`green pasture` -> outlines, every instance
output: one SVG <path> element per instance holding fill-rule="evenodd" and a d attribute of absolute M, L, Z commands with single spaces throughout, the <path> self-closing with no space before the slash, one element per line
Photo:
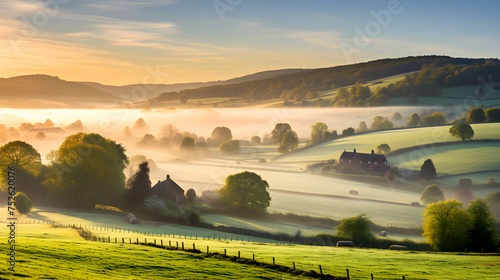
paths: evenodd
<path fill-rule="evenodd" d="M 119 233 L 111 236 L 111 243 L 86 241 L 79 236 L 75 230 L 66 228 L 53 228 L 47 225 L 37 224 L 21 224 L 18 230 L 17 257 L 16 274 L 9 272 L 5 261 L 0 275 L 1 279 L 18 279 L 30 277 L 40 279 L 222 279 L 293 279 L 292 275 L 254 266 L 239 264 L 225 260 L 219 260 L 206 256 L 206 250 L 223 254 L 225 249 L 228 256 L 245 258 L 252 259 L 254 255 L 256 261 L 272 264 L 274 258 L 276 265 L 292 267 L 294 261 L 297 269 L 319 271 L 320 264 L 324 273 L 345 277 L 348 268 L 352 279 L 369 279 L 372 272 L 375 279 L 400 279 L 404 274 L 407 279 L 494 279 L 500 272 L 499 257 L 495 255 L 477 254 L 437 253 L 356 248 L 340 248 L 325 246 L 282 245 L 223 240 L 181 239 L 155 237 L 158 245 L 163 240 L 164 245 L 184 242 L 185 249 L 192 249 L 193 243 L 196 249 L 202 250 L 201 254 L 167 250 L 143 245 L 114 243 L 114 237 L 120 237 Z M 7 235 L 6 226 L 1 226 L 0 234 Z M 7 248 L 6 241 L 2 241 L 2 247 Z M 148 237 L 148 243 L 153 243 L 152 237 Z"/>
<path fill-rule="evenodd" d="M 438 176 L 450 174 L 458 174 L 494 170 L 500 170 L 500 162 L 499 158 L 500 152 L 500 142 L 471 143 L 461 142 L 457 142 L 456 144 L 450 145 L 426 148 L 412 151 L 394 156 L 389 156 L 388 159 L 392 166 L 413 170 L 419 170 L 423 162 L 428 158 L 432 159 L 438 173 Z M 485 183 L 486 179 L 482 182 Z"/>
<path fill-rule="evenodd" d="M 439 142 L 458 141 L 458 138 L 451 137 L 449 130 L 450 126 L 436 126 L 432 127 L 422 127 L 371 132 L 333 140 L 303 150 L 280 158 L 276 161 L 281 162 L 314 162 L 325 161 L 329 159 L 338 159 L 344 150 L 352 151 L 355 147 L 358 152 L 368 153 L 379 145 L 385 143 L 389 145 L 393 151 L 398 149 Z M 475 132 L 474 139 L 500 139 L 500 133 L 498 133 L 500 127 L 500 123 L 486 123 L 482 124 L 473 124 L 472 126 Z"/>
<path fill-rule="evenodd" d="M 458 184 L 460 178 L 467 178 L 471 179 L 473 184 L 485 184 L 488 177 L 493 177 L 497 179 L 497 182 L 500 182 L 500 171 L 492 171 L 490 172 L 483 172 L 467 174 L 463 174 L 457 175 L 447 176 L 439 178 L 439 180 L 442 184 L 449 185 L 454 185 Z"/>
<path fill-rule="evenodd" d="M 17 232 L 16 262 L 16 269 L 15 273 L 8 271 L 6 237 L 1 243 L 4 259 L 0 273 L 0 279 L 22 279 L 26 278 L 43 279 L 259 279 L 294 279 L 292 275 L 258 267 L 241 265 L 228 261 L 221 261 L 214 258 L 206 258 L 202 255 L 137 245 L 85 241 L 75 230 L 67 228 L 52 228 L 47 225 L 27 225 L 21 224 Z M 0 234 L 7 236 L 6 226 L 3 224 Z"/>

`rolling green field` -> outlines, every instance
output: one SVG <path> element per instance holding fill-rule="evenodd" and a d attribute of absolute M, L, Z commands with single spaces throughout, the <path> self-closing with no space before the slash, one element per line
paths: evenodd
<path fill-rule="evenodd" d="M 459 140 L 450 136 L 449 131 L 450 126 L 436 126 L 434 127 L 428 127 L 392 130 L 366 133 L 338 139 L 326 142 L 321 144 L 290 155 L 279 158 L 277 161 L 281 163 L 288 162 L 312 162 L 325 161 L 329 159 L 338 159 L 345 149 L 352 151 L 355 147 L 358 152 L 368 153 L 379 145 L 385 143 L 389 145 L 393 152 L 398 149 L 433 143 Z M 498 132 L 500 128 L 500 123 L 487 123 L 483 124 L 473 124 L 472 126 L 475 132 L 474 139 L 500 139 L 500 134 Z M 491 160 L 495 160 L 495 153 L 490 153 Z M 429 149 L 423 150 L 423 154 L 433 152 Z M 481 148 L 482 143 L 476 148 Z M 447 172 L 454 171 L 450 168 Z M 393 164 L 390 160 L 388 164 Z M 473 154 L 474 149 L 470 150 Z M 457 170 L 458 173 L 463 170 Z"/>
<path fill-rule="evenodd" d="M 493 170 L 500 170 L 500 162 L 497 155 L 500 155 L 500 142 L 492 143 L 469 143 L 457 142 L 456 144 L 436 147 L 419 151 L 412 151 L 394 156 L 388 156 L 391 166 L 407 169 L 419 170 L 423 162 L 428 158 L 432 159 L 435 167 L 438 172 L 438 176 L 448 174 L 457 174 Z M 466 159 L 466 163 L 465 161 L 456 159 Z"/>
<path fill-rule="evenodd" d="M 41 224 L 20 224 L 17 233 L 16 274 L 9 272 L 5 261 L 0 275 L 0 279 L 20 279 L 29 277 L 39 279 L 219 279 L 295 279 L 292 275 L 258 267 L 208 257 L 203 253 L 199 254 L 168 250 L 140 245 L 113 243 L 113 236 L 111 243 L 86 241 L 79 236 L 75 230 L 67 228 L 56 228 Z M 256 261 L 271 264 L 274 256 L 276 265 L 291 267 L 294 261 L 297 269 L 308 271 L 312 269 L 318 272 L 321 264 L 324 273 L 344 277 L 348 268 L 352 279 L 368 279 L 373 272 L 375 279 L 401 279 L 403 274 L 408 279 L 494 279 L 500 272 L 500 258 L 494 255 L 414 252 L 404 252 L 374 249 L 348 248 L 339 248 L 327 246 L 281 245 L 234 241 L 174 239 L 162 237 L 164 244 L 171 242 L 184 242 L 187 248 L 191 248 L 193 243 L 204 253 L 208 245 L 210 252 L 224 253 L 224 248 L 229 256 L 237 256 L 239 251 L 242 258 L 251 259 L 254 253 Z M 5 225 L 1 227 L 0 234 L 7 236 L 7 231 Z M 7 252 L 5 238 L 2 242 L 2 252 Z M 134 237 L 131 235 L 117 234 L 118 237 Z M 159 237 L 155 237 L 158 245 L 161 241 Z"/>
<path fill-rule="evenodd" d="M 157 248 L 127 244 L 118 244 L 86 241 L 79 236 L 75 230 L 67 228 L 52 228 L 47 225 L 29 225 L 21 224 L 18 230 L 17 240 L 16 273 L 8 271 L 6 262 L 3 262 L 0 274 L 0 279 L 23 279 L 27 278 L 44 279 L 260 279 L 295 279 L 292 275 L 262 268 L 242 265 L 228 261 L 221 261 L 211 258 L 205 258 L 201 255 L 178 251 L 169 251 Z M 2 242 L 2 252 L 7 252 L 6 238 Z M 6 236 L 5 224 L 0 233 Z M 6 261 L 7 255 L 2 253 Z"/>

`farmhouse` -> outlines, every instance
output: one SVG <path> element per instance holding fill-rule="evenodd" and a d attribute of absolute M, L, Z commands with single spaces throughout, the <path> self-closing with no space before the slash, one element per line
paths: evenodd
<path fill-rule="evenodd" d="M 375 154 L 373 149 L 370 154 L 366 153 L 357 153 L 355 148 L 353 152 L 349 152 L 345 151 L 341 154 L 339 165 L 340 163 L 340 169 L 344 172 L 357 172 L 361 171 L 377 173 L 382 173 L 386 172 L 390 168 L 387 164 L 387 160 L 385 156 L 380 154 Z"/>
<path fill-rule="evenodd" d="M 176 183 L 170 178 L 170 175 L 167 175 L 166 180 L 162 181 L 158 181 L 158 183 L 153 186 L 151 190 L 153 195 L 157 196 L 161 199 L 167 200 L 178 205 L 182 203 L 184 195 L 184 190 Z"/>

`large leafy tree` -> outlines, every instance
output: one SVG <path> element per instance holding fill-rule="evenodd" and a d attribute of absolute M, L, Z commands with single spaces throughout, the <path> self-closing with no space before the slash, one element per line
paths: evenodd
<path fill-rule="evenodd" d="M 442 113 L 435 112 L 431 115 L 429 115 L 424 117 L 419 121 L 418 126 L 429 126 L 442 125 L 447 123 L 447 121 L 446 116 Z"/>
<path fill-rule="evenodd" d="M 292 130 L 291 126 L 287 123 L 279 123 L 277 124 L 276 124 L 274 129 L 272 130 L 271 135 L 271 141 L 274 143 L 281 143 L 282 140 L 285 133 Z"/>
<path fill-rule="evenodd" d="M 211 135 L 211 139 L 214 143 L 219 144 L 233 139 L 232 133 L 230 129 L 226 127 L 222 126 L 224 127 L 217 127 L 213 130 Z"/>
<path fill-rule="evenodd" d="M 417 113 L 413 113 L 408 121 L 405 125 L 405 127 L 416 127 L 420 121 L 420 117 Z"/>
<path fill-rule="evenodd" d="M 420 200 L 425 204 L 429 204 L 438 202 L 444 200 L 444 196 L 441 190 L 437 184 L 434 184 L 427 186 L 422 193 L 421 198 Z"/>
<path fill-rule="evenodd" d="M 468 112 L 468 115 L 467 122 L 472 123 L 480 123 L 485 122 L 487 118 L 485 112 L 486 111 L 482 108 L 476 108 L 472 110 Z"/>
<path fill-rule="evenodd" d="M 498 108 L 494 107 L 496 108 L 490 108 L 485 111 L 486 119 L 489 122 L 500 122 L 500 108 Z"/>
<path fill-rule="evenodd" d="M 460 137 L 464 142 L 466 139 L 470 139 L 474 136 L 474 132 L 472 128 L 469 124 L 465 123 L 460 123 L 462 124 L 456 124 L 452 126 L 449 130 L 449 133 L 454 137 Z"/>
<path fill-rule="evenodd" d="M 95 133 L 88 134 L 84 133 L 79 133 L 67 137 L 58 150 L 51 153 L 52 168 L 44 183 L 50 190 L 52 194 L 60 202 L 69 206 L 76 207 L 93 208 L 96 203 L 113 203 L 123 195 L 125 183 L 125 176 L 123 172 L 128 161 L 124 148 L 119 144 L 112 140 Z"/>
<path fill-rule="evenodd" d="M 41 157 L 37 150 L 34 147 L 27 143 L 22 141 L 12 141 L 0 147 L 0 167 L 2 171 L 0 177 L 2 180 L 2 186 L 5 187 L 6 186 L 5 181 L 7 174 L 7 170 L 8 166 L 15 165 L 18 173 L 21 174 L 25 174 L 31 177 L 33 177 L 39 174 L 42 166 L 41 161 Z M 21 188 L 24 187 L 20 185 Z"/>
<path fill-rule="evenodd" d="M 431 159 L 426 159 L 421 167 L 420 174 L 420 178 L 426 180 L 431 180 L 436 178 L 437 174 L 436 169 Z"/>
<path fill-rule="evenodd" d="M 242 212 L 259 213 L 264 213 L 270 204 L 271 198 L 267 190 L 269 187 L 268 183 L 255 173 L 246 171 L 244 172 L 231 175 L 226 178 L 224 187 L 218 191 L 222 202 L 228 207 Z"/>
<path fill-rule="evenodd" d="M 469 216 L 466 211 L 461 208 L 461 203 L 454 199 L 452 200 L 441 201 L 427 206 L 424 215 L 423 236 L 427 237 L 427 241 L 432 248 L 439 251 L 463 251 L 468 241 L 469 223 Z"/>
<path fill-rule="evenodd" d="M 467 210 L 468 215 L 470 220 L 469 241 L 468 248 L 472 251 L 480 251 L 484 248 L 486 249 L 490 249 L 494 247 L 494 239 L 496 235 L 496 231 L 494 227 L 495 220 L 493 217 L 487 204 L 483 199 L 479 198 L 471 202 Z"/>
<path fill-rule="evenodd" d="M 380 153 L 386 154 L 390 152 L 391 150 L 390 146 L 388 144 L 384 143 L 379 145 L 376 148 L 376 150 Z"/>
<path fill-rule="evenodd" d="M 283 140 L 282 138 L 281 144 L 278 148 L 278 152 L 284 153 L 294 149 L 298 147 L 299 141 L 297 134 L 295 131 L 290 130 L 283 135 Z"/>
<path fill-rule="evenodd" d="M 498 219 L 500 219 L 500 192 L 494 192 L 487 195 L 485 200 L 489 207 L 494 217 L 495 217 Z"/>
<path fill-rule="evenodd" d="M 185 137 L 184 137 L 180 145 L 180 149 L 181 151 L 192 152 L 195 150 L 195 142 L 194 138 L 187 136 Z"/>
<path fill-rule="evenodd" d="M 316 124 L 311 126 L 311 143 L 315 143 L 320 141 L 323 140 L 323 136 L 325 131 L 328 131 L 328 127 L 325 123 L 321 122 L 317 122 Z"/>
<path fill-rule="evenodd" d="M 149 175 L 150 168 L 148 163 L 149 162 L 145 161 L 139 165 L 139 170 L 134 174 L 130 180 L 130 184 L 131 188 L 126 195 L 126 199 L 129 203 L 134 204 L 142 204 L 145 198 L 149 196 L 151 192 L 151 183 Z"/>
<path fill-rule="evenodd" d="M 374 236 L 370 231 L 370 227 L 372 223 L 364 213 L 354 217 L 348 218 L 343 219 L 340 224 L 336 228 L 338 236 L 346 238 L 351 239 L 356 242 L 362 242 L 372 240 Z"/>
<path fill-rule="evenodd" d="M 219 147 L 220 152 L 224 154 L 239 154 L 241 150 L 240 140 L 230 140 L 229 141 L 222 143 Z"/>

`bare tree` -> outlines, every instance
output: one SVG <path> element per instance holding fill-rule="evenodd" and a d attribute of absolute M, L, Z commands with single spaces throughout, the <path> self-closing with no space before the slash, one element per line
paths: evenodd
<path fill-rule="evenodd" d="M 165 138 L 170 139 L 180 131 L 173 125 L 171 124 L 166 124 L 161 127 L 159 135 L 159 138 Z"/>

